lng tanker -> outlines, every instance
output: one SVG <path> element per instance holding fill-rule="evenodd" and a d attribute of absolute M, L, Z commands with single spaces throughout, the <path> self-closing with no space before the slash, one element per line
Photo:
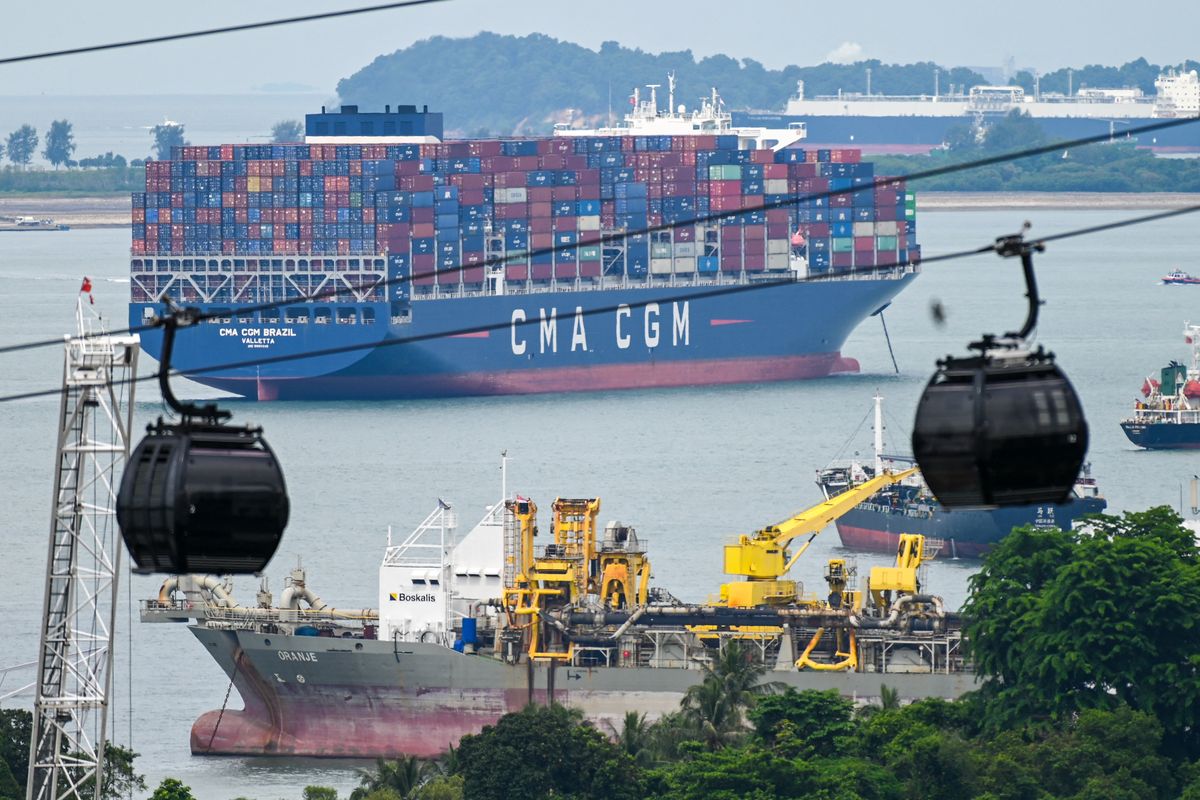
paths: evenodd
<path fill-rule="evenodd" d="M 442 141 L 442 114 L 406 105 L 368 113 L 353 106 L 307 115 L 305 143 L 176 147 L 170 160 L 147 163 L 146 191 L 133 194 L 130 323 L 140 326 L 163 312 L 166 299 L 201 309 L 208 319 L 178 336 L 171 365 L 201 383 L 256 399 L 368 398 L 529 393 L 799 379 L 859 369 L 840 349 L 859 322 L 887 305 L 919 272 L 914 200 L 901 181 L 880 182 L 855 149 L 803 148 L 803 124 L 773 129 L 734 125 L 716 91 L 697 108 L 661 110 L 653 87 L 649 99 L 638 97 L 624 127 L 564 131 L 539 139 Z M 161 354 L 161 333 L 148 330 L 142 344 L 153 357 Z"/>
<path fill-rule="evenodd" d="M 434 756 L 508 712 L 551 701 L 577 708 L 596 723 L 619 723 L 627 710 L 638 710 L 652 719 L 678 709 L 686 689 L 702 680 L 719 652 L 735 641 L 770 670 L 766 679 L 796 688 L 834 689 L 863 703 L 879 698 L 884 683 L 905 698 L 958 696 L 975 685 L 963 660 L 961 620 L 922 588 L 922 538 L 909 537 L 892 567 L 872 569 L 863 589 L 856 587 L 856 567 L 842 559 L 830 560 L 819 596 L 787 578 L 782 560 L 771 579 L 743 575 L 706 603 L 684 603 L 651 584 L 646 542 L 634 527 L 615 521 L 599 527 L 599 498 L 555 499 L 546 543 L 538 543 L 538 511 L 534 501 L 514 495 L 495 504 L 466 536 L 458 538 L 456 512 L 443 501 L 403 542 L 387 545 L 379 571 L 377 609 L 333 609 L 307 585 L 304 570 L 295 569 L 277 604 L 264 585 L 254 606 L 239 605 L 229 583 L 211 575 L 168 578 L 156 599 L 142 603 L 143 622 L 194 620 L 190 629 L 242 698 L 201 716 L 191 729 L 191 749 L 198 754 L 394 757 L 403 754 Z M 736 575 L 752 559 L 767 573 L 770 553 L 787 555 L 790 539 L 815 533 L 858 499 L 855 491 L 725 546 L 725 567 Z M 899 477 L 886 476 L 862 492 Z"/>

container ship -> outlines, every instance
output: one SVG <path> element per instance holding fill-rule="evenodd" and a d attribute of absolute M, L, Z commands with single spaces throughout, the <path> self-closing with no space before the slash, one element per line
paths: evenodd
<path fill-rule="evenodd" d="M 1150 449 L 1200 449 L 1200 325 L 1186 324 L 1184 332 L 1184 341 L 1192 347 L 1191 367 L 1172 361 L 1159 372 L 1159 379 L 1147 376 L 1142 387 L 1143 399 L 1135 401 L 1133 416 L 1122 421 L 1121 426 L 1129 440 L 1139 447 Z"/>
<path fill-rule="evenodd" d="M 861 320 L 887 305 L 919 272 L 914 197 L 898 179 L 881 184 L 857 150 L 801 147 L 805 128 L 734 127 L 716 92 L 697 109 L 661 111 L 653 88 L 649 99 L 638 99 L 622 128 L 559 132 L 541 139 L 442 141 L 442 114 L 406 105 L 369 113 L 350 106 L 307 116 L 304 144 L 176 147 L 171 160 L 147 163 L 146 191 L 133 194 L 130 324 L 141 325 L 163 311 L 164 297 L 212 315 L 177 338 L 172 365 L 200 383 L 259 400 L 485 395 L 691 385 L 812 378 L 859 368 L 840 348 Z M 161 354 L 161 333 L 143 333 L 143 345 L 153 357 Z M 671 226 L 647 235 L 647 226 Z"/>
<path fill-rule="evenodd" d="M 456 512 L 444 501 L 401 543 L 389 542 L 379 568 L 378 609 L 333 609 L 307 585 L 303 569 L 294 571 L 276 606 L 264 583 L 253 606 L 239 605 L 230 585 L 213 576 L 169 577 L 156 598 L 141 603 L 143 622 L 193 621 L 190 630 L 235 686 L 244 706 L 208 711 L 192 724 L 191 749 L 197 754 L 393 757 L 403 754 L 432 756 L 526 704 L 556 702 L 579 709 L 593 722 L 619 724 L 628 709 L 653 718 L 678 709 L 687 688 L 701 681 L 720 652 L 735 642 L 769 670 L 766 679 L 797 688 L 834 689 L 863 703 L 878 699 L 884 683 L 905 698 L 958 696 L 976 685 L 962 652 L 961 619 L 924 588 L 922 538 L 909 537 L 894 566 L 872 568 L 863 588 L 857 587 L 855 565 L 843 559 L 830 560 L 820 595 L 786 579 L 784 560 L 773 570 L 758 561 L 759 577 L 742 574 L 707 603 L 685 603 L 651 584 L 647 540 L 632 526 L 615 521 L 599 527 L 599 498 L 555 499 L 546 543 L 539 542 L 536 503 L 515 495 L 493 505 L 466 537 L 458 538 Z M 738 574 L 751 553 L 781 553 L 786 561 L 790 539 L 815 533 L 873 483 L 725 547 L 726 570 Z"/>
<path fill-rule="evenodd" d="M 807 128 L 809 141 L 820 147 L 855 146 L 870 154 L 922 154 L 944 146 L 952 127 L 984 127 L 1016 109 L 1028 114 L 1039 124 L 1048 141 L 1108 135 L 1114 140 L 1128 139 L 1127 130 L 1167 119 L 1200 116 L 1200 75 L 1195 71 L 1168 70 L 1156 79 L 1156 96 L 1150 97 L 1135 88 L 1088 88 L 1065 94 L 1035 92 L 1031 95 L 1019 86 L 979 86 L 943 93 L 934 85 L 928 95 L 896 96 L 857 92 L 806 98 L 803 81 L 783 112 L 743 111 L 733 113 L 738 125 L 783 125 L 802 120 Z M 1136 139 L 1137 146 L 1163 153 L 1200 153 L 1200 126 L 1184 125 L 1144 134 Z"/>
<path fill-rule="evenodd" d="M 1068 529 L 1083 515 L 1102 513 L 1108 505 L 1086 465 L 1075 485 L 1072 495 L 1065 503 L 1022 506 L 980 510 L 947 510 L 938 503 L 918 472 L 873 494 L 837 520 L 835 524 L 843 546 L 852 549 L 888 553 L 894 553 L 904 534 L 922 534 L 930 550 L 956 558 L 979 558 L 1015 527 L 1026 525 L 1038 527 Z M 818 484 L 827 497 L 833 497 L 878 475 L 914 463 L 912 456 L 884 454 L 882 396 L 874 397 L 874 463 L 855 462 L 830 466 L 818 472 Z"/>

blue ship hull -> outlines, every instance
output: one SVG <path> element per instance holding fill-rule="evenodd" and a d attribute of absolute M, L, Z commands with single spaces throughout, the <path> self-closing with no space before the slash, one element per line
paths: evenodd
<path fill-rule="evenodd" d="M 337 304 L 340 314 L 354 308 L 354 325 L 331 319 L 325 324 L 290 322 L 286 312 L 263 316 L 241 312 L 179 332 L 172 365 L 199 383 L 259 400 L 363 399 L 513 394 L 697 385 L 801 379 L 857 370 L 857 364 L 839 353 L 848 335 L 865 318 L 888 303 L 916 274 L 899 277 L 799 281 L 767 287 L 665 286 L 454 297 L 413 301 L 410 322 L 388 321 L 388 303 Z M 162 310 L 157 304 L 135 303 L 130 306 L 130 323 L 140 324 L 148 313 Z M 143 348 L 155 358 L 161 353 L 161 334 L 151 331 L 143 334 Z"/>
<path fill-rule="evenodd" d="M 1069 529 L 1076 519 L 1084 515 L 1104 512 L 1107 505 L 1103 497 L 1075 497 L 1061 505 L 1027 506 L 986 510 L 972 510 L 948 511 L 936 505 L 924 514 L 907 513 L 904 505 L 888 508 L 866 504 L 850 511 L 835 523 L 843 545 L 849 548 L 888 553 L 895 553 L 901 533 L 919 534 L 943 541 L 940 556 L 979 558 L 1015 527 L 1025 525 Z"/>
<path fill-rule="evenodd" d="M 1140 447 L 1151 449 L 1200 449 L 1200 423 L 1150 423 L 1131 421 L 1121 422 L 1121 427 L 1131 442 Z"/>

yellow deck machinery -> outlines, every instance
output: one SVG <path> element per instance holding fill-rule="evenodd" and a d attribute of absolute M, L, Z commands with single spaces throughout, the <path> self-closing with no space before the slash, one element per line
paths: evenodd
<path fill-rule="evenodd" d="M 611 522 L 598 542 L 596 520 L 600 507 L 600 499 L 556 499 L 552 506 L 552 542 L 537 548 L 537 506 L 533 501 L 519 498 L 508 502 L 505 541 L 506 569 L 511 577 L 504 588 L 503 605 L 513 617 L 528 619 L 528 654 L 531 659 L 571 660 L 573 651 L 560 622 L 546 612 L 586 606 L 610 610 L 630 609 L 646 605 L 651 565 L 633 527 Z"/>

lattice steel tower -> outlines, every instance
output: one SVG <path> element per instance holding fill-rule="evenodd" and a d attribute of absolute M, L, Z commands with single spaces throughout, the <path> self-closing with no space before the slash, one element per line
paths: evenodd
<path fill-rule="evenodd" d="M 99 318 L 79 303 L 76 311 L 78 334 L 66 340 L 51 527 L 27 795 L 28 800 L 98 799 L 103 778 L 108 700 L 111 683 L 113 641 L 122 545 L 115 519 L 115 504 L 121 469 L 128 457 L 139 337 L 104 335 Z"/>

